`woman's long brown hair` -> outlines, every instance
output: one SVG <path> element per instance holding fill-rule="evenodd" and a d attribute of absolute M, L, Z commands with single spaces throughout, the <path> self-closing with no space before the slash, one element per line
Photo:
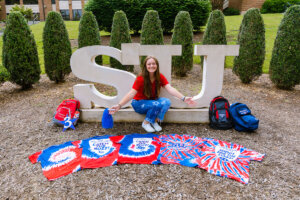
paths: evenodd
<path fill-rule="evenodd" d="M 144 80 L 144 92 L 143 90 L 144 95 L 148 98 L 151 98 L 152 93 L 152 89 L 150 77 L 149 73 L 146 66 L 147 61 L 152 58 L 155 62 L 157 66 L 157 71 L 156 69 L 154 76 L 155 74 L 155 82 L 156 94 L 155 98 L 157 98 L 159 96 L 160 92 L 160 76 L 159 65 L 158 61 L 155 57 L 149 56 L 148 55 L 144 61 L 143 67 L 141 75 L 143 76 Z"/>

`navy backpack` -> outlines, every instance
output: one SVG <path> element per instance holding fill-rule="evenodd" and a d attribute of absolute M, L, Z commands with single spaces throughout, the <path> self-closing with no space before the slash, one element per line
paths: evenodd
<path fill-rule="evenodd" d="M 211 128 L 216 129 L 224 130 L 232 128 L 232 119 L 230 115 L 229 109 L 230 105 L 227 99 L 222 96 L 217 96 L 210 102 L 209 113 L 209 119 L 210 123 L 209 124 Z"/>
<path fill-rule="evenodd" d="M 259 124 L 259 121 L 256 117 L 251 114 L 251 110 L 246 105 L 238 102 L 231 105 L 229 110 L 232 117 L 235 130 L 240 131 L 253 131 L 257 129 Z"/>

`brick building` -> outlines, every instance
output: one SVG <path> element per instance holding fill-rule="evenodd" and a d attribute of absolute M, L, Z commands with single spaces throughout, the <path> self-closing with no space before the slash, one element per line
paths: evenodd
<path fill-rule="evenodd" d="M 0 3 L 1 7 L 0 16 L 0 20 L 6 19 L 6 16 L 9 15 L 10 9 L 15 5 L 13 4 L 23 5 L 27 7 L 32 9 L 35 16 L 37 16 L 38 20 L 44 21 L 49 11 L 59 11 L 64 19 L 65 20 L 79 20 L 79 19 L 82 14 L 82 12 L 84 5 L 87 1 L 83 0 L 2 0 Z"/>
<path fill-rule="evenodd" d="M 241 13 L 247 12 L 246 11 L 250 8 L 261 8 L 263 4 L 266 1 L 264 0 L 229 0 L 228 3 L 228 7 L 237 9 L 241 11 Z"/>

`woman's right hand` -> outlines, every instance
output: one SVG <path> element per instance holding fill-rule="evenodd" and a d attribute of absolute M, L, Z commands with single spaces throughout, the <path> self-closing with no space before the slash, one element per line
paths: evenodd
<path fill-rule="evenodd" d="M 111 115 L 117 112 L 121 109 L 121 105 L 119 104 L 112 106 L 109 110 L 109 114 L 111 114 Z"/>

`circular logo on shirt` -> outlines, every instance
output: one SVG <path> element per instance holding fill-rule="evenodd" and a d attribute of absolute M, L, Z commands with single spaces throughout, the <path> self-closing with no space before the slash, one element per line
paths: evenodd
<path fill-rule="evenodd" d="M 233 161 L 237 159 L 240 154 L 240 151 L 233 149 L 229 149 L 231 148 L 217 146 L 215 149 L 215 152 L 218 157 L 222 160 L 227 162 L 229 161 Z"/>
<path fill-rule="evenodd" d="M 167 148 L 170 149 L 174 150 L 183 151 L 190 150 L 191 148 L 191 146 L 189 144 L 181 142 L 172 142 L 168 144 Z"/>
<path fill-rule="evenodd" d="M 57 162 L 55 163 L 62 162 L 67 163 L 76 158 L 76 154 L 73 150 L 72 152 L 73 149 L 69 148 L 66 148 L 62 149 L 56 152 L 52 153 L 50 157 L 49 156 L 49 161 L 52 162 Z"/>
<path fill-rule="evenodd" d="M 90 149 L 93 152 L 99 155 L 100 156 L 106 155 L 111 149 L 113 147 L 112 142 L 110 139 L 94 139 L 89 141 Z"/>
<path fill-rule="evenodd" d="M 139 152 L 148 151 L 149 147 L 150 146 L 152 142 L 152 138 L 133 138 L 133 142 L 131 146 L 130 144 L 130 150 L 134 151 L 135 152 Z"/>

